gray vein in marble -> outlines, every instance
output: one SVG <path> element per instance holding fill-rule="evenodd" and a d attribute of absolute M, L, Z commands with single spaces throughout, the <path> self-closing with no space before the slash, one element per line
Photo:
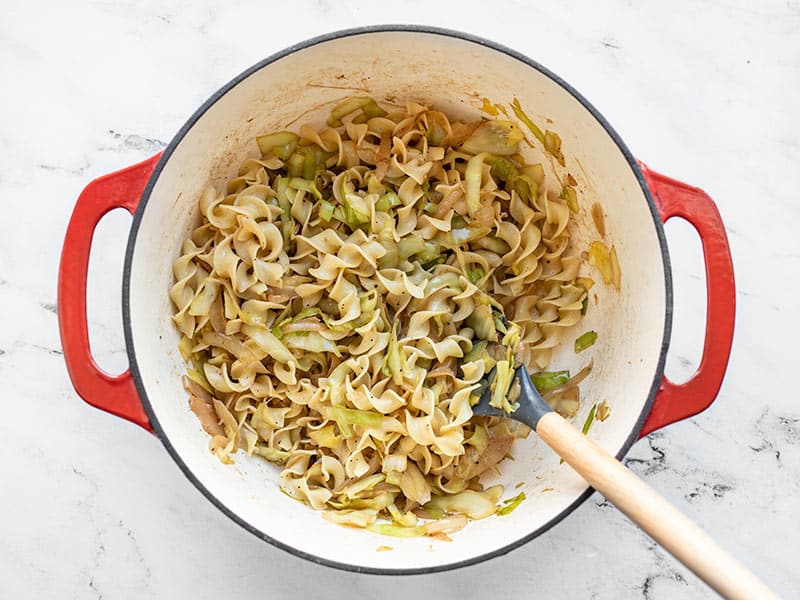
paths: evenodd
<path fill-rule="evenodd" d="M 40 306 L 45 310 L 51 313 L 56 314 L 57 314 L 57 304 L 53 303 L 40 303 Z"/>
<path fill-rule="evenodd" d="M 154 153 L 163 149 L 168 144 L 161 140 L 136 134 L 124 134 L 110 129 L 108 132 L 117 144 L 102 146 L 98 150 L 103 151 L 121 152 L 133 150 L 141 152 Z"/>
<path fill-rule="evenodd" d="M 709 436 L 713 436 L 714 434 L 713 432 L 706 428 L 702 425 L 696 420 L 691 420 L 690 423 L 693 426 L 697 429 L 701 431 L 705 434 Z"/>
<path fill-rule="evenodd" d="M 645 439 L 652 453 L 651 457 L 647 459 L 643 459 L 631 457 L 625 458 L 623 462 L 630 468 L 635 471 L 641 476 L 647 476 L 670 469 L 666 461 L 666 452 L 656 443 L 664 437 L 662 432 L 657 431 L 648 435 Z"/>
<path fill-rule="evenodd" d="M 102 533 L 96 522 L 92 508 L 95 506 L 99 491 L 98 483 L 76 467 L 72 466 L 72 473 L 79 478 L 89 486 L 89 491 L 86 497 L 79 500 L 78 503 L 84 506 L 88 509 L 88 515 L 94 531 L 94 544 L 96 549 L 93 558 L 93 565 L 91 570 L 85 567 L 81 569 L 81 574 L 86 578 L 89 588 L 95 593 L 98 600 L 102 599 L 103 595 L 96 585 L 92 573 L 93 570 L 98 568 L 105 553 L 105 548 L 102 537 Z"/>
<path fill-rule="evenodd" d="M 781 449 L 777 446 L 778 441 L 775 437 L 776 430 L 782 432 L 785 443 L 792 446 L 797 444 L 800 437 L 798 430 L 798 423 L 800 423 L 800 417 L 794 416 L 775 415 L 769 407 L 764 407 L 753 428 L 759 443 L 747 445 L 755 453 L 767 452 L 773 454 L 777 462 L 781 464 Z"/>
<path fill-rule="evenodd" d="M 614 505 L 608 500 L 604 497 L 598 494 L 598 498 L 594 502 L 597 507 L 601 509 L 615 509 Z"/>
<path fill-rule="evenodd" d="M 696 502 L 701 496 L 706 496 L 710 493 L 713 499 L 717 500 L 721 499 L 729 492 L 735 489 L 735 487 L 729 484 L 719 483 L 710 484 L 705 482 L 701 482 L 700 485 L 695 488 L 695 490 L 685 495 L 684 498 L 690 502 Z"/>
<path fill-rule="evenodd" d="M 656 597 L 652 595 L 652 588 L 655 581 L 661 578 L 668 578 L 688 586 L 688 585 L 684 577 L 676 571 L 670 570 L 665 573 L 663 571 L 653 575 L 648 575 L 645 579 L 641 587 L 641 596 L 647 600 L 652 600 Z"/>
<path fill-rule="evenodd" d="M 151 571 L 148 565 L 137 540 L 135 533 L 132 529 L 125 525 L 124 521 L 120 519 L 117 523 L 118 528 L 122 530 L 130 541 L 140 565 L 143 568 L 145 576 L 144 581 L 144 586 L 151 576 Z"/>
<path fill-rule="evenodd" d="M 8 349 L 0 349 L 0 356 L 8 354 L 10 356 L 12 351 L 22 348 L 27 348 L 45 352 L 50 355 L 57 356 L 63 356 L 63 349 L 58 348 L 47 345 L 26 342 L 16 339 Z"/>
<path fill-rule="evenodd" d="M 110 513 L 98 509 L 101 490 L 98 482 L 73 465 L 72 470 L 73 474 L 89 485 L 88 494 L 78 502 L 85 506 L 94 532 L 94 543 L 95 549 L 91 565 L 81 569 L 81 573 L 87 582 L 89 589 L 93 591 L 98 600 L 103 598 L 105 594 L 105 587 L 97 580 L 102 576 L 108 576 L 107 571 L 101 568 L 107 557 L 107 546 L 111 532 L 103 523 L 111 517 Z M 124 534 L 125 538 L 132 549 L 143 576 L 136 582 L 140 587 L 146 588 L 151 578 L 151 571 L 138 542 L 134 531 L 126 525 L 122 519 L 116 519 L 115 527 Z M 131 571 L 134 566 L 129 561 L 126 565 L 126 572 Z"/>
<path fill-rule="evenodd" d="M 624 459 L 625 464 L 641 476 L 646 478 L 659 473 L 668 472 L 673 473 L 678 476 L 686 483 L 689 490 L 683 496 L 689 502 L 694 502 L 703 496 L 715 501 L 723 499 L 727 493 L 735 489 L 735 483 L 729 480 L 721 474 L 698 466 L 693 466 L 685 469 L 675 468 L 675 460 L 670 460 L 665 449 L 659 442 L 664 435 L 660 432 L 653 432 L 646 439 L 652 453 L 652 457 L 645 459 L 631 457 Z"/>
<path fill-rule="evenodd" d="M 84 159 L 84 163 L 80 167 L 74 168 L 68 168 L 56 165 L 46 164 L 38 164 L 39 168 L 45 171 L 67 173 L 73 175 L 84 175 L 91 167 L 90 161 Z"/>
<path fill-rule="evenodd" d="M 793 445 L 797 443 L 800 438 L 800 433 L 798 430 L 798 423 L 800 423 L 800 417 L 786 417 L 778 416 L 778 422 L 783 426 L 784 430 L 785 438 L 788 443 Z"/>
<path fill-rule="evenodd" d="M 667 579 L 681 584 L 685 588 L 689 587 L 687 580 L 677 568 L 684 569 L 656 543 L 642 532 L 640 532 L 644 539 L 644 543 L 649 553 L 653 556 L 655 564 L 658 568 L 658 571 L 647 575 L 638 590 L 646 600 L 652 600 L 657 597 L 653 593 L 653 586 L 656 581 L 660 579 Z"/>
<path fill-rule="evenodd" d="M 30 347 L 37 349 L 42 350 L 46 352 L 51 355 L 55 355 L 59 356 L 63 355 L 63 351 L 59 349 L 47 347 L 48 346 L 37 345 L 35 344 Z"/>

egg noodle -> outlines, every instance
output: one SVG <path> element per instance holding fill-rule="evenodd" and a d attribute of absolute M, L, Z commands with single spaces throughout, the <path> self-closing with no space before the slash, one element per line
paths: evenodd
<path fill-rule="evenodd" d="M 515 366 L 523 363 L 532 373 L 546 368 L 562 331 L 580 321 L 591 280 L 577 277 L 582 258 L 569 249 L 570 187 L 547 190 L 541 164 L 526 164 L 518 150 L 525 137 L 517 121 L 497 119 L 461 123 L 425 106 L 409 102 L 404 111 L 387 112 L 370 97 L 353 97 L 336 106 L 322 130 L 304 124 L 297 133 L 283 131 L 257 138 L 262 158 L 246 160 L 224 191 L 208 187 L 199 198 L 201 223 L 191 234 L 174 266 L 175 283 L 170 292 L 183 355 L 189 364 L 186 382 L 192 408 L 211 437 L 210 448 L 225 464 L 238 449 L 281 465 L 280 487 L 286 494 L 317 509 L 334 522 L 401 536 L 427 535 L 443 538 L 472 520 L 496 513 L 502 486 L 484 488 L 478 478 L 506 457 L 515 438 L 527 436 L 529 428 L 509 419 L 472 417 L 472 409 L 493 367 L 492 405 L 511 411 L 516 407 L 508 394 Z M 547 399 L 572 415 L 577 409 L 577 386 Z M 548 130 L 550 159 L 560 158 L 560 140 Z"/>

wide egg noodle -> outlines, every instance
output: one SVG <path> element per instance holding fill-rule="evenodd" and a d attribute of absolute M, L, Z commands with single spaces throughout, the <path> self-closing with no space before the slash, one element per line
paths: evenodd
<path fill-rule="evenodd" d="M 576 283 L 581 260 L 569 252 L 570 208 L 544 186 L 514 186 L 518 162 L 504 176 L 498 167 L 499 156 L 517 155 L 511 146 L 473 156 L 459 148 L 479 124 L 452 122 L 442 113 L 411 102 L 404 111 L 388 113 L 370 99 L 358 97 L 340 104 L 342 126 L 317 129 L 305 124 L 297 134 L 275 133 L 275 146 L 259 159 L 247 159 L 223 192 L 209 186 L 199 197 L 201 220 L 174 263 L 173 317 L 193 366 L 188 371 L 193 402 L 218 421 L 209 425 L 211 450 L 226 464 L 238 450 L 281 465 L 280 486 L 288 495 L 326 513 L 333 522 L 372 528 L 380 517 L 410 528 L 442 503 L 430 500 L 445 496 L 456 513 L 484 516 L 486 498 L 478 476 L 502 459 L 514 438 L 528 435 L 527 427 L 504 420 L 471 417 L 480 381 L 507 351 L 533 371 L 545 368 L 564 331 L 579 321 L 586 290 Z"/>

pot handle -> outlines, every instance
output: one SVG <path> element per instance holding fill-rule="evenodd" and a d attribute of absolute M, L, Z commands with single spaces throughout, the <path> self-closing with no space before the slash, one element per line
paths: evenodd
<path fill-rule="evenodd" d="M 707 316 L 703 354 L 697 371 L 689 381 L 677 385 L 664 376 L 651 411 L 640 433 L 642 437 L 657 429 L 699 413 L 709 407 L 718 394 L 727 366 L 733 338 L 735 314 L 735 281 L 729 245 L 722 219 L 714 202 L 704 191 L 655 172 L 640 164 L 662 221 L 675 217 L 683 218 L 695 228 L 701 240 L 705 264 L 707 295 Z"/>
<path fill-rule="evenodd" d="M 101 218 L 112 209 L 123 208 L 132 213 L 136 210 L 141 196 L 160 155 L 159 154 L 144 161 L 94 180 L 81 192 L 68 225 L 61 256 L 58 285 L 58 317 L 65 362 L 75 390 L 89 404 L 135 423 L 149 431 L 153 431 L 142 405 L 129 370 L 115 377 L 101 370 L 92 357 L 89 341 L 87 321 L 86 294 L 88 266 L 94 231 Z"/>

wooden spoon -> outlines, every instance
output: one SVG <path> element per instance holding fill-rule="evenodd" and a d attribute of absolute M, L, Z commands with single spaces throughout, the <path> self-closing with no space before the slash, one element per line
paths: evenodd
<path fill-rule="evenodd" d="M 519 408 L 510 414 L 490 406 L 491 386 L 486 386 L 478 404 L 472 408 L 475 415 L 507 417 L 523 422 L 530 427 L 560 456 L 595 489 L 603 495 L 642 529 L 723 597 L 742 600 L 777 599 L 777 595 L 688 518 L 620 462 L 549 407 L 533 384 L 525 368 L 519 367 L 514 375 L 520 386 Z"/>

